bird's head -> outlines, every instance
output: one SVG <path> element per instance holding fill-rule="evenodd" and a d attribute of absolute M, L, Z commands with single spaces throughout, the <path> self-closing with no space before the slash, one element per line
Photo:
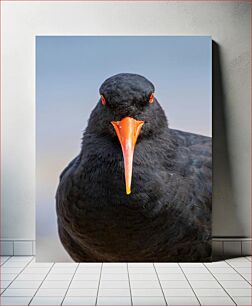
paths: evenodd
<path fill-rule="evenodd" d="M 131 185 L 133 158 L 135 146 L 137 142 L 143 139 L 157 136 L 161 133 L 163 129 L 167 128 L 167 122 L 165 114 L 154 95 L 155 88 L 153 84 L 143 76 L 129 73 L 122 73 L 113 76 L 105 80 L 99 89 L 100 95 L 100 99 L 97 105 L 93 111 L 89 120 L 88 131 L 104 136 L 108 136 L 112 138 L 117 138 L 121 145 L 124 161 L 125 178 L 126 188 L 126 194 L 131 194 Z"/>

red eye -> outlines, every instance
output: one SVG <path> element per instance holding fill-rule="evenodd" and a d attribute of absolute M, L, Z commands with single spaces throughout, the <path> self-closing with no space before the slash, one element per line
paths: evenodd
<path fill-rule="evenodd" d="M 154 94 L 152 93 L 149 98 L 149 103 L 151 103 L 151 105 L 154 101 Z"/>
<path fill-rule="evenodd" d="M 104 96 L 102 94 L 101 97 L 101 101 L 102 105 L 106 105 L 106 100 Z"/>

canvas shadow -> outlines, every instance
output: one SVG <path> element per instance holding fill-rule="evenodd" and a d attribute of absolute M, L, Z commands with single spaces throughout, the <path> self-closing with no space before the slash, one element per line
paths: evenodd
<path fill-rule="evenodd" d="M 234 228 L 236 232 L 243 232 L 243 226 L 239 217 L 235 203 L 236 199 L 236 195 L 234 194 L 232 172 L 232 165 L 230 159 L 230 152 L 228 142 L 227 119 L 227 113 L 226 111 L 227 101 L 225 97 L 225 89 L 221 66 L 221 48 L 217 43 L 213 41 L 212 46 L 212 84 L 213 118 L 213 192 L 212 215 L 212 229 L 213 237 L 223 237 L 227 236 L 230 237 L 230 233 L 232 233 Z"/>

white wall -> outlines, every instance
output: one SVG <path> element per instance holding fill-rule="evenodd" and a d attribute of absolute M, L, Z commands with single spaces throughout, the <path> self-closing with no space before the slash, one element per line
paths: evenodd
<path fill-rule="evenodd" d="M 250 3 L 237 2 L 168 2 L 99 2 L 48 2 L 12 1 L 2 3 L 2 125 L 2 212 L 1 233 L 3 239 L 35 239 L 35 35 L 204 35 L 212 35 L 212 39 L 219 45 L 214 45 L 214 142 L 214 177 L 213 236 L 250 236 L 250 90 Z"/>

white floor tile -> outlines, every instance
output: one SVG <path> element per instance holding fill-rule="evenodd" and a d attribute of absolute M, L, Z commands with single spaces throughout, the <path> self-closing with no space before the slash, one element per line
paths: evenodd
<path fill-rule="evenodd" d="M 158 276 L 161 281 L 164 280 L 175 280 L 173 281 L 177 280 L 175 281 L 180 280 L 186 280 L 186 279 L 183 273 L 172 273 L 170 274 L 159 274 Z"/>
<path fill-rule="evenodd" d="M 35 280 L 33 281 L 39 280 L 43 280 L 45 278 L 45 274 L 29 274 L 23 273 L 19 275 L 16 280 Z"/>
<path fill-rule="evenodd" d="M 228 274 L 232 273 L 231 274 L 236 272 L 233 268 L 229 267 L 209 267 L 209 269 L 211 272 L 212 273 L 215 275 L 216 274 Z"/>
<path fill-rule="evenodd" d="M 141 272 L 141 268 L 143 270 L 148 270 L 155 271 L 154 264 L 148 264 L 150 263 L 144 264 L 137 264 L 133 265 L 135 264 L 131 265 L 129 262 L 128 267 L 129 271 L 134 271 L 132 270 L 139 269 Z"/>
<path fill-rule="evenodd" d="M 219 281 L 224 288 L 251 288 L 251 285 L 247 282 L 245 280 L 243 281 L 234 281 L 230 280 L 230 281 L 221 280 Z"/>
<path fill-rule="evenodd" d="M 13 280 L 16 276 L 17 278 L 17 274 L 1 274 L 1 280 Z"/>
<path fill-rule="evenodd" d="M 128 268 L 127 264 L 121 265 L 123 264 L 117 265 L 119 264 L 115 265 L 105 265 L 105 263 L 102 267 L 102 271 L 106 271 L 107 270 L 109 271 L 116 270 L 114 271 L 119 270 L 127 271 L 128 269 Z"/>
<path fill-rule="evenodd" d="M 198 262 L 183 262 L 178 264 L 182 267 L 189 267 L 187 268 L 194 267 L 203 267 L 204 269 L 204 263 Z"/>
<path fill-rule="evenodd" d="M 217 262 L 204 263 L 205 266 L 208 267 L 230 267 L 229 264 L 224 261 L 215 261 Z"/>
<path fill-rule="evenodd" d="M 140 297 L 134 296 L 132 297 L 133 303 L 133 305 L 145 306 L 149 305 L 154 306 L 152 305 L 165 306 L 166 304 L 166 303 L 163 297 Z"/>
<path fill-rule="evenodd" d="M 53 274 L 49 273 L 46 278 L 46 280 L 52 280 L 56 281 L 67 280 L 71 280 L 72 278 L 72 274 L 56 274 L 58 273 Z"/>
<path fill-rule="evenodd" d="M 138 268 L 147 267 L 153 267 L 153 263 L 128 263 L 129 270 L 130 268 L 131 267 L 140 267 Z"/>
<path fill-rule="evenodd" d="M 217 281 L 213 280 L 207 281 L 191 280 L 190 279 L 190 283 L 193 288 L 221 288 L 221 286 Z"/>
<path fill-rule="evenodd" d="M 238 305 L 251 306 L 252 304 L 252 298 L 250 297 L 233 297 L 233 299 L 236 303 Z"/>
<path fill-rule="evenodd" d="M 88 288 L 86 289 L 98 288 L 98 279 L 97 281 L 93 281 L 87 280 L 89 281 L 85 280 L 87 281 L 83 280 L 85 281 L 79 280 L 81 281 L 77 280 L 73 280 L 70 285 L 70 288 Z"/>
<path fill-rule="evenodd" d="M 117 281 L 124 280 L 128 280 L 128 274 L 124 273 L 126 274 L 102 274 L 101 276 L 101 280 L 119 280 Z M 135 274 L 138 275 L 142 275 L 140 274 Z"/>
<path fill-rule="evenodd" d="M 1 270 L 2 268 L 3 267 L 8 268 L 6 267 L 13 268 L 23 268 L 28 264 L 25 262 L 20 261 L 14 262 L 16 261 L 12 262 L 14 261 L 8 261 L 2 265 Z"/>
<path fill-rule="evenodd" d="M 36 288 L 16 289 L 11 289 L 7 288 L 4 292 L 2 296 L 10 296 L 8 297 L 17 296 L 33 296 L 35 293 L 37 289 Z"/>
<path fill-rule="evenodd" d="M 129 288 L 129 282 L 128 280 L 126 281 L 101 281 L 99 286 L 100 290 L 102 288 L 114 289 L 112 288 Z"/>
<path fill-rule="evenodd" d="M 232 273 L 227 274 L 223 273 L 225 274 L 215 274 L 216 279 L 219 280 L 244 280 L 238 273 L 234 273 L 230 274 Z"/>
<path fill-rule="evenodd" d="M 137 274 L 135 273 L 148 274 L 155 273 L 155 271 L 154 267 L 145 267 L 141 268 L 137 267 L 132 267 L 130 268 L 129 266 L 129 274 Z"/>
<path fill-rule="evenodd" d="M 117 267 L 126 266 L 127 268 L 127 263 L 123 262 L 104 262 L 103 265 L 103 267 L 108 267 L 106 266 L 113 267 Z"/>
<path fill-rule="evenodd" d="M 216 306 L 222 305 L 222 306 L 226 305 L 230 306 L 231 305 L 235 305 L 235 304 L 231 299 L 230 297 L 226 296 L 224 297 L 198 297 L 202 306 L 209 305 L 209 306 L 218 305 Z"/>
<path fill-rule="evenodd" d="M 67 292 L 67 296 L 77 296 L 75 297 L 82 296 L 96 296 L 97 294 L 97 290 L 98 292 L 97 288 L 69 288 L 69 290 Z"/>
<path fill-rule="evenodd" d="M 177 263 L 171 262 L 173 263 L 167 263 L 159 262 L 161 263 L 156 262 L 158 263 L 154 263 L 154 265 L 156 268 L 163 267 L 163 268 L 168 267 L 179 267 L 179 264 Z"/>
<path fill-rule="evenodd" d="M 71 274 L 75 273 L 76 269 L 76 267 L 53 267 L 50 272 L 52 274 Z"/>
<path fill-rule="evenodd" d="M 45 274 L 43 275 L 47 274 L 50 269 L 51 268 L 39 268 L 27 267 L 27 269 L 26 267 L 22 273 L 31 274 Z"/>
<path fill-rule="evenodd" d="M 20 305 L 24 306 L 29 304 L 29 303 L 32 298 L 33 297 L 1 297 L 1 306 L 8 305 L 13 306 L 13 305 L 17 306 L 15 305 Z"/>
<path fill-rule="evenodd" d="M 215 280 L 215 278 L 209 273 L 203 273 L 201 274 L 188 274 L 186 275 L 189 281 L 194 280 L 199 280 L 204 281 L 211 280 Z"/>
<path fill-rule="evenodd" d="M 187 280 L 160 280 L 162 288 L 190 288 L 190 286 Z"/>
<path fill-rule="evenodd" d="M 28 288 L 26 289 L 38 288 L 40 285 L 42 281 L 20 281 L 17 280 L 13 281 L 11 285 L 8 287 L 11 289 L 24 289 Z"/>
<path fill-rule="evenodd" d="M 95 268 L 97 267 L 91 268 L 93 267 L 78 267 L 78 270 L 77 268 L 76 273 L 80 273 L 81 274 L 85 273 L 87 274 L 91 274 L 95 273 L 96 274 L 100 274 L 101 268 L 99 267 Z"/>
<path fill-rule="evenodd" d="M 185 274 L 202 274 L 209 273 L 209 271 L 203 266 L 201 267 L 182 267 L 183 270 Z"/>
<path fill-rule="evenodd" d="M 66 296 L 64 300 L 62 305 L 67 305 L 80 306 L 85 305 L 90 306 L 95 305 L 96 301 L 96 297 L 70 297 Z"/>
<path fill-rule="evenodd" d="M 221 288 L 194 288 L 194 290 L 195 294 L 199 297 L 200 296 L 210 296 L 214 297 L 223 296 L 227 296 L 227 293 Z"/>
<path fill-rule="evenodd" d="M 200 305 L 197 299 L 198 298 L 191 296 L 193 297 L 166 297 L 166 300 L 169 306 L 176 305 L 184 305 L 182 306 L 191 305 L 189 306 L 196 305 Z"/>
<path fill-rule="evenodd" d="M 124 266 L 117 266 L 119 267 L 113 266 L 103 266 L 102 271 L 102 273 L 128 273 L 127 267 L 126 265 Z"/>
<path fill-rule="evenodd" d="M 137 274 L 133 273 L 135 274 L 130 274 L 129 277 L 130 277 L 130 281 L 137 280 L 158 280 L 157 277 L 157 275 L 153 273 L 149 274 L 145 274 L 135 273 Z"/>
<path fill-rule="evenodd" d="M 66 288 L 60 288 L 54 289 L 50 288 L 44 289 L 40 288 L 36 294 L 36 296 L 42 296 L 49 297 L 56 296 L 54 297 L 64 296 L 67 290 Z"/>
<path fill-rule="evenodd" d="M 179 266 L 177 267 L 160 267 L 156 268 L 158 274 L 162 274 L 177 273 L 182 273 L 182 271 L 180 267 Z"/>
<path fill-rule="evenodd" d="M 226 262 L 230 262 L 228 263 L 235 262 L 246 262 L 247 261 L 246 257 L 234 257 L 236 258 L 231 258 L 226 260 Z"/>
<path fill-rule="evenodd" d="M 21 272 L 23 268 L 19 267 L 7 267 L 3 266 L 2 268 L 1 266 L 1 274 L 17 274 Z"/>
<path fill-rule="evenodd" d="M 12 281 L 10 280 L 2 280 L 1 278 L 0 284 L 1 288 L 6 288 L 10 285 Z"/>
<path fill-rule="evenodd" d="M 118 306 L 121 305 L 128 306 L 126 305 L 131 305 L 131 298 L 129 297 L 98 297 L 97 304 L 98 305 L 110 305 L 108 306 L 114 305 Z"/>
<path fill-rule="evenodd" d="M 0 256 L 0 264 L 2 264 L 7 261 L 10 257 L 11 256 Z"/>
<path fill-rule="evenodd" d="M 158 289 L 152 289 L 148 288 L 147 290 L 147 288 L 143 289 L 142 287 L 142 289 L 136 288 L 131 288 L 131 292 L 132 296 L 153 296 L 151 297 L 159 296 L 163 296 L 162 290 L 160 288 Z"/>
<path fill-rule="evenodd" d="M 63 305 L 95 305 L 95 302 L 99 283 L 98 305 L 131 305 L 130 291 L 132 293 L 133 305 L 166 305 L 156 273 L 157 271 L 168 305 L 194 305 L 199 305 L 193 291 L 198 295 L 203 305 L 235 305 L 227 294 L 225 290 L 235 299 L 238 305 L 245 305 L 248 301 L 251 290 L 249 283 L 244 278 L 251 282 L 251 276 L 250 271 L 251 263 L 248 258 L 243 257 L 224 261 L 209 263 L 179 263 L 188 278 L 193 289 L 192 291 L 190 286 L 179 266 L 178 263 L 155 263 L 156 272 L 152 263 L 129 263 L 127 268 L 127 263 L 102 263 L 56 263 L 48 275 L 46 275 L 54 263 L 35 263 L 32 257 L 11 257 L 2 267 L 5 268 L 5 273 L 1 275 L 1 280 L 5 279 L 1 286 L 9 286 L 3 293 L 2 300 L 10 305 L 28 305 L 18 302 L 25 298 L 31 299 L 37 288 L 41 285 L 31 305 L 60 305 L 66 294 Z M 222 284 L 224 291 L 214 277 Z M 27 265 L 24 272 L 18 273 Z M 100 273 L 101 267 L 103 267 L 101 276 Z M 13 303 L 13 298 L 18 301 Z M 102 279 L 99 284 L 100 275 Z M 130 278 L 128 279 L 128 269 Z M 41 283 L 46 277 L 45 282 Z M 129 287 L 130 280 L 131 291 Z M 215 277 L 209 271 L 213 273 Z"/>
<path fill-rule="evenodd" d="M 53 289 L 64 288 L 68 288 L 69 284 L 70 284 L 70 280 L 66 281 L 54 281 L 46 280 L 48 281 L 44 281 L 41 286 L 42 289 L 51 289 L 49 288 Z"/>
<path fill-rule="evenodd" d="M 0 256 L 0 260 L 1 262 L 6 260 L 12 257 L 10 256 Z"/>
<path fill-rule="evenodd" d="M 247 274 L 243 273 L 242 276 L 243 278 L 247 280 L 251 285 L 252 283 L 252 278 L 251 274 Z"/>
<path fill-rule="evenodd" d="M 53 306 L 57 305 L 61 305 L 63 298 L 63 296 L 55 297 L 45 297 L 35 296 L 31 302 L 30 306 L 31 305 L 40 305 L 38 306 L 45 305 L 53 305 Z"/>
<path fill-rule="evenodd" d="M 141 281 L 135 280 L 131 280 L 130 283 L 131 288 L 151 288 L 155 289 L 160 288 L 160 284 L 159 284 L 158 280 Z"/>
<path fill-rule="evenodd" d="M 31 262 L 28 266 L 28 267 L 33 268 L 51 268 L 53 265 L 53 263 L 43 263 Z"/>
<path fill-rule="evenodd" d="M 102 265 L 102 263 L 90 262 L 82 262 L 84 263 L 79 263 L 79 267 L 86 267 L 84 266 L 89 267 L 101 267 Z M 103 263 L 103 266 L 109 264 L 120 264 L 118 263 Z M 119 263 L 122 264 L 126 265 L 126 263 Z"/>
<path fill-rule="evenodd" d="M 251 267 L 235 267 L 233 268 L 241 274 L 246 273 L 247 274 L 251 274 Z"/>
<path fill-rule="evenodd" d="M 60 263 L 56 263 L 54 264 L 54 268 L 76 268 L 80 265 L 77 263 L 75 263 L 71 262 L 73 263 L 67 262 L 68 263 L 61 262 Z M 90 263 L 87 264 L 90 265 Z"/>
<path fill-rule="evenodd" d="M 230 296 L 251 296 L 252 290 L 251 292 L 251 288 L 226 288 L 226 290 Z"/>
<path fill-rule="evenodd" d="M 9 260 L 14 262 L 15 261 L 20 261 L 27 262 L 27 263 L 31 261 L 33 258 L 33 256 L 14 256 L 9 259 Z"/>
<path fill-rule="evenodd" d="M 74 276 L 74 280 L 99 280 L 100 276 L 99 274 L 75 274 Z"/>
<path fill-rule="evenodd" d="M 126 296 L 130 296 L 130 292 L 129 288 L 111 288 L 113 289 L 107 288 L 99 288 L 98 296 L 112 296 L 116 297 L 118 296 L 122 297 Z"/>
<path fill-rule="evenodd" d="M 185 296 L 183 297 L 188 296 L 195 296 L 192 290 L 188 288 L 167 288 L 163 289 L 165 297 L 166 296 Z"/>
<path fill-rule="evenodd" d="M 235 262 L 229 262 L 229 263 L 232 267 L 236 269 L 237 268 L 247 268 L 251 269 L 252 263 L 248 261 L 244 262 L 246 261 L 242 262 L 244 261 L 240 262 L 238 261 L 239 262 L 233 261 Z"/>

